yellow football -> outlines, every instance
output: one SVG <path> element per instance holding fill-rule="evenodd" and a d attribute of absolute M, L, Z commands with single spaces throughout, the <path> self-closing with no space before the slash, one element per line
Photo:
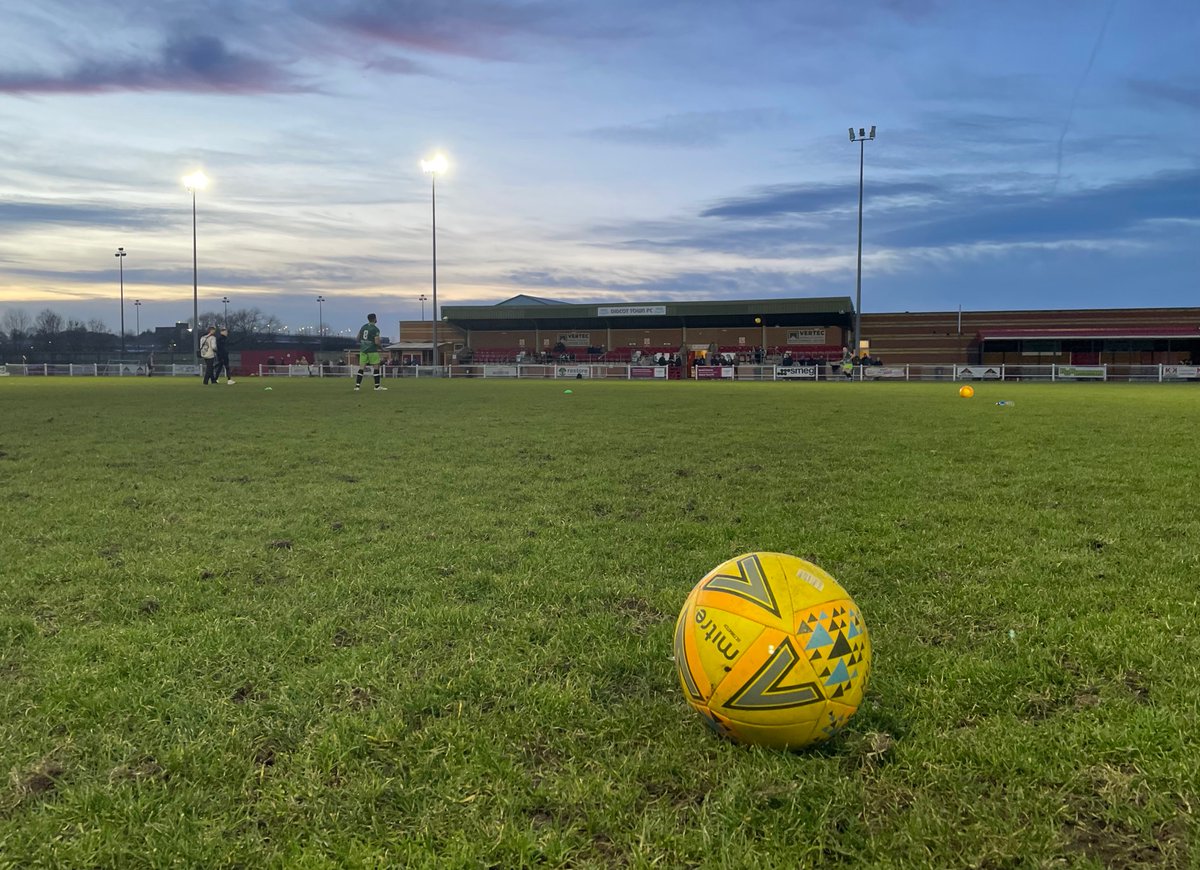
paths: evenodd
<path fill-rule="evenodd" d="M 794 750 L 829 738 L 846 723 L 862 703 L 871 667 L 871 648 L 866 626 L 855 602 L 832 576 L 810 562 L 786 554 L 762 552 L 743 555 L 722 563 L 702 578 L 688 595 L 677 621 L 674 638 L 674 657 L 685 698 L 711 728 L 737 742 Z"/>
<path fill-rule="evenodd" d="M 974 388 L 970 385 L 963 385 L 958 391 L 960 396 L 964 398 L 970 398 L 974 396 L 975 392 Z"/>

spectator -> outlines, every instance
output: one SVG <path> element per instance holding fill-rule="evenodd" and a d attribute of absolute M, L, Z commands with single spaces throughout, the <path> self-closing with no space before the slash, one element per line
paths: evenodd
<path fill-rule="evenodd" d="M 228 326 L 223 326 L 216 335 L 216 364 L 214 368 L 214 384 L 218 380 L 223 370 L 226 377 L 226 385 L 235 384 L 231 377 L 231 370 L 229 365 L 228 344 Z"/>
<path fill-rule="evenodd" d="M 213 384 L 217 383 L 214 373 L 214 367 L 217 355 L 216 326 L 210 326 L 205 336 L 201 338 L 199 351 L 204 367 L 203 385 Z"/>

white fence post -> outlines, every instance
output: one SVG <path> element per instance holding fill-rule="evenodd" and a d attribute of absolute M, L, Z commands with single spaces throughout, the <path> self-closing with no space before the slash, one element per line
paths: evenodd
<path fill-rule="evenodd" d="M 1158 382 L 1161 383 L 1163 382 L 1164 368 L 1163 364 L 1159 362 L 1158 367 Z"/>

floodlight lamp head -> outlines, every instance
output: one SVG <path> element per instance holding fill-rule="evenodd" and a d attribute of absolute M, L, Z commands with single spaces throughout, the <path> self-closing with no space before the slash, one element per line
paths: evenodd
<path fill-rule="evenodd" d="M 850 127 L 849 130 L 849 139 L 851 142 L 855 141 L 855 133 L 854 128 Z"/>
<path fill-rule="evenodd" d="M 870 140 L 874 140 L 876 135 L 876 128 L 874 125 L 870 127 L 869 136 Z"/>
<path fill-rule="evenodd" d="M 421 168 L 424 173 L 436 176 L 445 172 L 449 163 L 443 154 L 437 153 L 430 160 L 421 160 Z"/>
<path fill-rule="evenodd" d="M 859 138 L 865 138 L 866 136 L 866 132 L 864 128 L 859 128 L 858 133 Z"/>
<path fill-rule="evenodd" d="M 201 170 L 184 177 L 183 182 L 186 189 L 193 192 L 205 189 L 208 184 L 208 179 Z"/>

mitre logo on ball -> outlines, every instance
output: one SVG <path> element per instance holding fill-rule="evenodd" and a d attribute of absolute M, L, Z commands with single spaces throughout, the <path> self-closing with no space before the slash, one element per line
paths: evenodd
<path fill-rule="evenodd" d="M 830 738 L 845 724 L 862 703 L 871 665 L 871 648 L 864 620 L 854 600 L 834 578 L 814 564 L 787 554 L 761 552 L 742 555 L 719 565 L 697 583 L 688 596 L 677 621 L 674 639 L 674 656 L 685 698 L 713 729 L 735 741 L 781 748 L 798 748 Z"/>

